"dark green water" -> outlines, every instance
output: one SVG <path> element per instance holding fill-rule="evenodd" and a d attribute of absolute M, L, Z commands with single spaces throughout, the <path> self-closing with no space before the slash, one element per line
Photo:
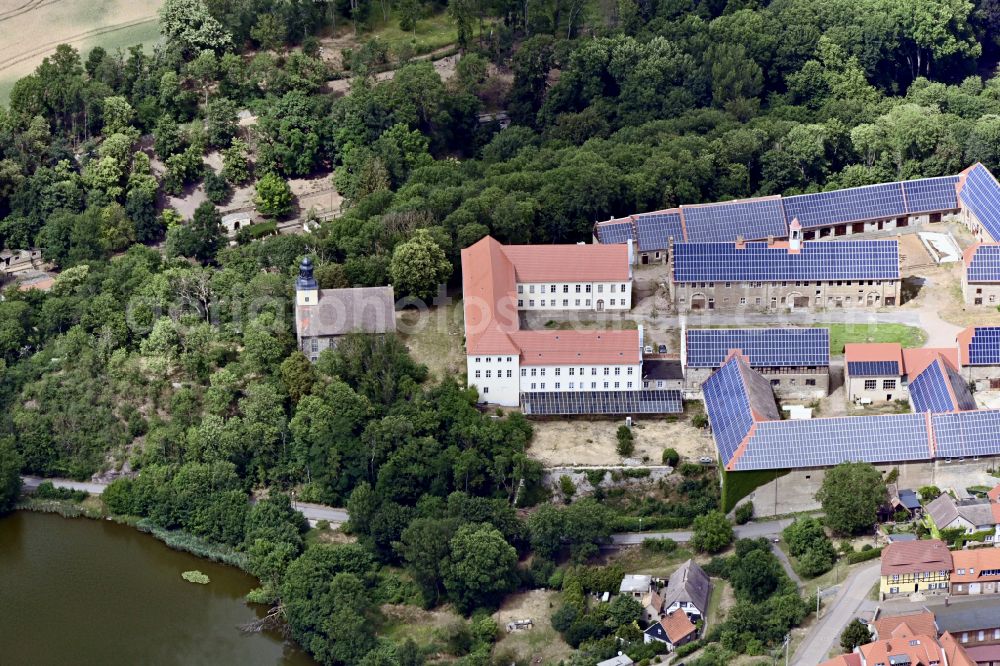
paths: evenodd
<path fill-rule="evenodd" d="M 257 582 L 239 570 L 172 550 L 152 537 L 128 527 L 106 521 L 67 519 L 51 514 L 18 512 L 0 519 L 0 664 L 7 666 L 83 665 L 96 664 L 272 665 L 301 666 L 313 663 L 305 653 L 275 635 L 242 633 L 237 627 L 262 615 L 265 609 L 246 604 L 243 597 Z M 197 569 L 210 576 L 209 585 L 190 584 L 181 578 L 182 571 Z"/>

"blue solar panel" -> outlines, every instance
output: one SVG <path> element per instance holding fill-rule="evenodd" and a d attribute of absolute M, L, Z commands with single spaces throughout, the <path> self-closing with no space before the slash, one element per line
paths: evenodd
<path fill-rule="evenodd" d="M 958 181 L 958 176 L 943 176 L 945 177 L 929 178 L 902 182 L 907 212 L 912 214 L 953 210 L 958 209 L 956 185 Z"/>
<path fill-rule="evenodd" d="M 968 282 L 993 282 L 1000 281 L 1000 245 L 979 245 L 975 250 L 966 273 Z"/>
<path fill-rule="evenodd" d="M 970 365 L 1000 365 L 1000 327 L 976 327 L 969 344 L 968 357 Z"/>
<path fill-rule="evenodd" d="M 734 466 L 736 470 L 778 469 L 831 466 L 847 461 L 863 461 L 875 463 L 925 460 L 931 457 L 926 419 L 923 414 L 908 414 L 779 421 L 758 423 L 754 436 Z"/>
<path fill-rule="evenodd" d="M 759 240 L 773 236 L 778 238 L 787 237 L 788 232 L 780 197 L 767 198 L 699 205 L 685 205 L 680 207 L 683 212 L 688 241 L 697 242 L 718 242 L 735 241 L 741 236 L 746 240 Z"/>
<path fill-rule="evenodd" d="M 936 359 L 916 377 L 909 382 L 909 393 L 915 412 L 945 412 L 976 409 L 976 403 L 964 380 L 942 360 Z"/>
<path fill-rule="evenodd" d="M 986 167 L 978 163 L 968 173 L 960 194 L 960 198 L 964 206 L 972 212 L 985 230 L 989 235 L 991 240 L 1000 241 L 1000 185 Z"/>
<path fill-rule="evenodd" d="M 804 228 L 816 227 L 848 222 L 898 217 L 906 214 L 902 186 L 898 182 L 833 191 L 787 197 L 782 200 L 786 216 L 789 222 L 795 217 Z"/>
<path fill-rule="evenodd" d="M 668 239 L 672 237 L 675 242 L 682 242 L 684 238 L 683 227 L 680 214 L 676 212 L 668 212 L 666 213 L 656 213 L 637 216 L 636 221 L 638 240 L 638 250 L 644 252 L 667 249 L 668 245 Z"/>
<path fill-rule="evenodd" d="M 674 246 L 674 278 L 675 282 L 728 281 L 812 281 L 898 279 L 900 275 L 898 241 L 893 240 L 804 242 L 799 253 L 791 253 L 787 249 L 768 247 L 767 243 L 746 243 L 742 249 L 731 243 L 681 243 Z"/>
<path fill-rule="evenodd" d="M 1000 410 L 982 410 L 935 414 L 931 418 L 934 433 L 937 458 L 957 458 L 1000 455 Z"/>
<path fill-rule="evenodd" d="M 602 244 L 624 244 L 630 239 L 634 239 L 634 230 L 632 220 L 601 225 L 597 226 L 599 239 Z"/>
<path fill-rule="evenodd" d="M 549 392 L 526 392 L 521 394 L 522 412 L 527 415 L 574 414 L 648 414 L 679 413 L 683 412 L 681 391 L 677 390 L 647 390 L 645 391 L 571 391 Z"/>
<path fill-rule="evenodd" d="M 712 368 L 721 366 L 728 356 L 730 350 L 739 349 L 747 359 L 751 367 L 796 367 L 829 365 L 829 330 L 824 328 L 772 328 L 768 329 L 689 329 L 686 333 L 686 359 L 688 367 Z"/>
<path fill-rule="evenodd" d="M 853 362 L 848 362 L 848 375 L 856 377 L 874 377 L 897 376 L 901 374 L 898 361 L 855 361 Z"/>
<path fill-rule="evenodd" d="M 743 382 L 738 364 L 731 361 L 711 375 L 703 384 L 703 396 L 713 435 L 717 448 L 722 460 L 728 464 L 753 424 L 749 395 Z"/>

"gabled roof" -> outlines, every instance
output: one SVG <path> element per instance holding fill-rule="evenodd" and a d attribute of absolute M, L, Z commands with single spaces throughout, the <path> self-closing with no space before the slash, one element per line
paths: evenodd
<path fill-rule="evenodd" d="M 873 623 L 877 636 L 884 638 L 892 635 L 893 631 L 902 624 L 906 625 L 912 633 L 931 635 L 937 635 L 937 629 L 934 614 L 926 610 L 918 612 L 880 618 Z"/>
<path fill-rule="evenodd" d="M 314 305 L 296 305 L 297 330 L 299 337 L 316 337 L 342 335 L 355 331 L 380 334 L 395 331 L 395 300 L 392 286 L 379 287 L 332 289 L 323 289 L 318 291 L 318 303 Z"/>
<path fill-rule="evenodd" d="M 909 394 L 915 412 L 954 412 L 977 409 L 977 405 L 967 383 L 942 355 L 934 360 L 918 375 L 910 375 Z"/>
<path fill-rule="evenodd" d="M 786 243 L 769 244 L 760 242 L 736 243 L 703 242 L 699 243 L 678 243 L 674 245 L 673 277 L 676 282 L 725 281 L 825 281 L 848 280 L 896 280 L 900 277 L 898 240 L 894 239 L 859 241 L 807 241 L 802 243 L 799 251 L 790 251 Z"/>
<path fill-rule="evenodd" d="M 913 634 L 898 627 L 891 637 L 857 647 L 863 658 L 863 663 L 872 666 L 876 664 L 916 666 L 944 665 L 942 648 L 933 636 L 922 634 Z"/>
<path fill-rule="evenodd" d="M 903 351 L 900 343 L 849 343 L 844 345 L 844 358 L 848 373 L 853 376 L 882 376 L 891 375 L 898 376 L 904 374 Z"/>
<path fill-rule="evenodd" d="M 883 549 L 881 556 L 881 575 L 888 575 L 914 573 L 932 571 L 950 571 L 952 567 L 952 561 L 950 552 L 945 544 L 939 540 L 921 540 L 910 542 L 899 542 L 890 544 Z"/>
<path fill-rule="evenodd" d="M 942 356 L 953 368 L 960 368 L 958 352 L 956 347 L 934 348 L 926 347 L 922 348 L 902 348 L 903 364 L 905 374 L 912 378 L 918 375 L 935 360 Z"/>
<path fill-rule="evenodd" d="M 677 610 L 667 614 L 656 623 L 647 628 L 644 633 L 654 638 L 676 645 L 697 631 L 697 627 L 693 624 L 683 610 Z"/>
<path fill-rule="evenodd" d="M 947 493 L 943 493 L 927 504 L 925 511 L 931 518 L 938 529 L 945 529 L 959 517 L 957 506 L 954 499 Z"/>
<path fill-rule="evenodd" d="M 967 248 L 963 253 L 963 260 L 966 272 L 966 279 L 968 283 L 1000 282 L 1000 243 L 976 243 Z"/>
<path fill-rule="evenodd" d="M 937 605 L 932 608 L 940 631 L 956 634 L 962 632 L 983 630 L 1000 628 L 1000 595 L 995 595 L 947 605 Z"/>
<path fill-rule="evenodd" d="M 964 329 L 957 334 L 957 340 L 961 365 L 965 366 L 988 365 L 1000 365 L 1000 327 L 994 326 L 971 326 Z"/>
<path fill-rule="evenodd" d="M 1000 199 L 1000 184 L 989 170 L 979 162 L 960 172 L 958 186 L 959 198 L 964 208 L 969 209 L 980 223 L 991 241 L 1000 241 L 1000 217 L 998 217 L 997 204 Z"/>
<path fill-rule="evenodd" d="M 968 550 L 959 550 L 952 553 L 954 569 L 950 577 L 952 584 L 958 583 L 962 584 L 1000 581 L 1000 549 L 987 547 Z"/>
<path fill-rule="evenodd" d="M 601 245 L 504 246 L 488 235 L 474 244 L 462 250 L 463 301 L 467 354 L 524 355 L 524 364 L 638 364 L 641 358 L 638 331 L 520 331 L 516 289 L 518 282 L 607 282 L 627 281 L 630 277 L 627 246 Z"/>
<path fill-rule="evenodd" d="M 692 603 L 702 614 L 707 613 L 711 589 L 711 584 L 708 574 L 696 563 L 690 558 L 671 574 L 667 588 L 663 595 L 663 607 L 668 608 L 675 603 Z"/>

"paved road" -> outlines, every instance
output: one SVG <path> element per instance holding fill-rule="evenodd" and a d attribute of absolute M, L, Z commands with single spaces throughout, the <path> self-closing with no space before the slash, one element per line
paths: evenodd
<path fill-rule="evenodd" d="M 82 482 L 63 479 L 51 478 L 47 479 L 33 476 L 22 476 L 23 489 L 27 491 L 33 491 L 45 480 L 51 481 L 55 487 L 86 491 L 94 495 L 101 495 L 109 483 L 103 482 Z M 303 513 L 306 518 L 314 523 L 320 520 L 326 520 L 332 524 L 338 525 L 347 521 L 349 517 L 346 509 L 304 502 L 295 502 L 295 508 Z"/>
<path fill-rule="evenodd" d="M 326 520 L 332 524 L 338 525 L 348 521 L 349 517 L 346 509 L 317 504 L 296 501 L 294 506 L 299 511 L 311 522 L 315 522 L 321 520 Z"/>
<path fill-rule="evenodd" d="M 663 539 L 668 538 L 678 542 L 689 542 L 693 534 L 689 531 L 666 531 L 662 532 L 635 532 L 612 534 L 612 546 L 636 545 L 647 539 Z M 754 522 L 744 525 L 738 525 L 733 528 L 736 539 L 776 536 L 786 527 L 792 523 L 792 519 L 787 518 L 773 521 Z"/>
<path fill-rule="evenodd" d="M 44 481 L 50 481 L 56 488 L 65 488 L 73 490 L 83 490 L 91 494 L 96 495 L 101 495 L 108 484 L 101 482 L 82 482 L 63 479 L 51 478 L 47 479 L 33 476 L 21 476 L 23 489 L 33 491 Z"/>
<path fill-rule="evenodd" d="M 814 666 L 826 660 L 827 656 L 838 640 L 845 626 L 867 606 L 867 594 L 879 579 L 880 569 L 880 562 L 876 560 L 853 571 L 842 584 L 840 591 L 819 622 L 810 631 L 793 656 L 792 663 L 804 666 Z"/>

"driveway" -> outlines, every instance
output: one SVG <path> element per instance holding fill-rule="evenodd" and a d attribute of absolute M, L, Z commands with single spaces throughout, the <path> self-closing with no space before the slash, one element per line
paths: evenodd
<path fill-rule="evenodd" d="M 845 580 L 832 605 L 827 608 L 824 615 L 808 634 L 793 656 L 792 663 L 805 666 L 814 666 L 826 660 L 831 649 L 838 644 L 839 637 L 846 625 L 869 606 L 875 603 L 867 599 L 868 593 L 879 579 L 881 563 L 876 560 L 853 571 Z"/>

